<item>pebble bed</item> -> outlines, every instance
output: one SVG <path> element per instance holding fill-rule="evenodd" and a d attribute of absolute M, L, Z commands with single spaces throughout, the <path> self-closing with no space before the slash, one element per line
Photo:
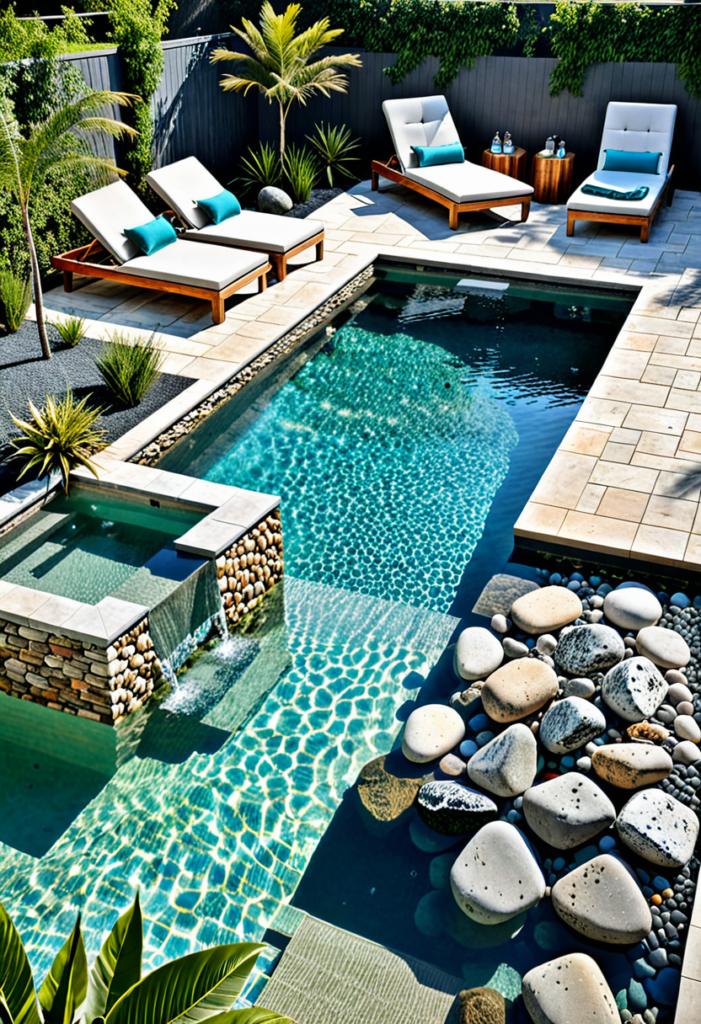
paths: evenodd
<path fill-rule="evenodd" d="M 665 701 L 642 722 L 633 724 L 616 715 L 602 698 L 603 672 L 575 673 L 590 680 L 563 673 L 553 658 L 555 637 L 543 638 L 520 631 L 505 614 L 493 617 L 492 633 L 504 646 L 505 662 L 520 657 L 542 660 L 556 671 L 559 688 L 555 701 L 574 694 L 585 697 L 605 715 L 606 731 L 562 755 L 553 755 L 539 742 L 535 785 L 571 772 L 589 776 L 614 802 L 619 813 L 622 805 L 644 787 L 624 790 L 606 783 L 593 771 L 592 756 L 600 747 L 635 742 L 660 746 L 674 759 L 670 775 L 644 790 L 657 789 L 675 798 L 699 816 L 701 804 L 701 753 L 697 737 L 701 721 L 701 596 L 691 600 L 687 594 L 661 591 L 656 595 L 663 609 L 657 626 L 679 633 L 688 646 L 691 658 L 683 669 L 659 669 L 669 686 L 688 687 L 683 701 Z M 546 900 L 557 881 L 594 857 L 614 853 L 632 868 L 652 915 L 652 931 L 629 949 L 614 947 L 625 954 L 631 966 L 630 983 L 613 993 L 621 1021 L 645 1024 L 673 1020 L 686 939 L 699 873 L 698 850 L 682 868 L 661 868 L 632 852 L 612 827 L 575 851 L 551 848 L 530 830 L 524 816 L 522 795 L 499 802 L 498 818 L 522 830 L 536 852 L 546 884 Z M 471 759 L 501 732 L 500 724 L 489 717 L 481 707 L 480 692 L 483 683 L 477 681 L 454 693 L 449 702 L 466 720 L 463 740 L 444 756 L 432 779 L 460 779 L 473 789 L 475 781 L 464 776 Z M 569 589 L 581 599 L 582 611 L 572 626 L 600 623 L 617 629 L 626 648 L 622 663 L 638 654 L 635 631 L 622 630 L 604 617 L 604 599 L 615 588 L 601 574 L 586 578 L 575 572 L 568 576 L 539 569 L 539 585 Z M 536 713 L 519 718 L 538 737 L 542 721 L 551 704 L 549 700 Z M 570 627 L 565 627 L 556 640 L 561 643 Z M 529 1019 L 523 1010 L 517 1014 L 519 1021 Z M 605 970 L 605 951 L 600 961 Z"/>

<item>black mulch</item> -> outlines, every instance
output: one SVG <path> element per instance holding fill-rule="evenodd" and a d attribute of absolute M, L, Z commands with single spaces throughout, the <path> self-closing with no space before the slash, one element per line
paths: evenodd
<path fill-rule="evenodd" d="M 29 416 L 27 398 L 40 408 L 48 395 L 63 396 L 69 387 L 78 399 L 91 394 L 90 404 L 100 405 L 105 410 L 95 426 L 106 432 L 105 444 L 111 443 L 158 409 L 193 383 L 192 379 L 164 373 L 136 408 L 126 409 L 114 406 L 109 393 L 96 368 L 94 359 L 104 344 L 99 340 L 85 336 L 75 348 L 65 348 L 55 328 L 48 328 L 53 355 L 50 360 L 43 360 L 36 324 L 27 319 L 16 334 L 0 335 L 0 494 L 11 489 L 16 478 L 17 466 L 6 461 L 8 441 L 19 433 L 10 416 L 10 411 L 20 418 Z"/>
<path fill-rule="evenodd" d="M 302 219 L 313 214 L 316 210 L 342 193 L 344 189 L 338 188 L 333 188 L 329 189 L 313 189 L 310 198 L 307 202 L 295 205 L 290 211 L 285 214 L 286 217 Z"/>

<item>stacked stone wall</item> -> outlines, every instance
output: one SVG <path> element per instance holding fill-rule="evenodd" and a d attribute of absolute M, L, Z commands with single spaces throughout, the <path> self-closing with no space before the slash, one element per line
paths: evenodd
<path fill-rule="evenodd" d="M 147 618 L 143 620 L 107 647 L 0 620 L 0 692 L 80 717 L 112 725 L 139 708 L 148 700 L 161 675 L 161 667 L 150 638 Z"/>
<path fill-rule="evenodd" d="M 216 561 L 222 601 L 229 628 L 233 627 L 249 612 L 259 605 L 265 595 L 282 577 L 284 570 L 282 531 L 280 512 L 278 508 L 244 535 Z"/>

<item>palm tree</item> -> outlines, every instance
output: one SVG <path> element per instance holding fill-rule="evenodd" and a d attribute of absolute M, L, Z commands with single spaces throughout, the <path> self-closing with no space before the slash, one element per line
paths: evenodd
<path fill-rule="evenodd" d="M 31 126 L 23 136 L 8 99 L 0 95 L 0 187 L 15 195 L 21 206 L 30 260 L 38 329 L 44 358 L 51 358 L 51 353 L 46 328 L 39 265 L 31 227 L 30 206 L 32 192 L 44 182 L 49 172 L 60 172 L 66 174 L 77 168 L 92 172 L 98 180 L 107 173 L 123 174 L 112 161 L 95 155 L 89 143 L 90 134 L 105 133 L 116 138 L 137 135 L 134 129 L 122 122 L 103 116 L 99 112 L 109 105 L 129 106 L 134 97 L 124 93 L 109 91 L 87 91 L 82 95 L 61 105 L 41 124 Z"/>
<path fill-rule="evenodd" d="M 298 99 L 304 106 L 308 98 L 319 92 L 328 98 L 331 92 L 347 92 L 348 77 L 337 69 L 344 67 L 359 67 L 363 65 L 357 53 L 323 57 L 309 64 L 310 58 L 321 48 L 329 45 L 342 33 L 344 29 L 330 29 L 328 17 L 322 19 L 303 32 L 296 36 L 296 24 L 301 8 L 301 4 L 289 4 L 284 14 L 276 15 L 269 0 L 265 0 L 260 12 L 260 31 L 244 17 L 242 29 L 231 28 L 246 44 L 253 55 L 222 49 L 215 50 L 211 58 L 212 63 L 226 60 L 239 62 L 238 74 L 224 75 L 220 83 L 225 91 L 243 92 L 245 96 L 251 89 L 258 88 L 270 103 L 278 102 L 280 119 L 280 157 L 284 160 L 286 119 L 293 101 Z"/>

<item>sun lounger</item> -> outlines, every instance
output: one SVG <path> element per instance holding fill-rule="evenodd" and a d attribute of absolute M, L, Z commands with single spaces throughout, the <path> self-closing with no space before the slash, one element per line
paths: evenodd
<path fill-rule="evenodd" d="M 186 230 L 182 236 L 186 239 L 252 250 L 266 253 L 272 264 L 278 281 L 287 277 L 287 259 L 312 246 L 316 246 L 318 260 L 323 259 L 324 225 L 321 221 L 293 218 L 245 210 L 214 225 L 197 202 L 221 193 L 224 189 L 214 176 L 194 157 L 189 157 L 151 172 L 147 175 L 147 182 L 179 218 Z"/>
<path fill-rule="evenodd" d="M 372 161 L 372 189 L 378 190 L 380 176 L 403 185 L 448 208 L 450 229 L 457 229 L 460 212 L 484 210 L 507 205 L 521 205 L 523 222 L 528 219 L 533 188 L 524 182 L 468 161 L 421 167 L 413 147 L 435 147 L 461 143 L 445 97 L 439 96 L 411 99 L 387 100 L 382 105 L 396 152 L 387 162 Z"/>
<path fill-rule="evenodd" d="M 618 102 L 610 102 L 607 108 L 597 170 L 586 179 L 567 201 L 567 236 L 573 235 L 575 221 L 594 221 L 639 226 L 641 242 L 648 242 L 652 223 L 666 193 L 668 206 L 673 200 L 673 191 L 670 185 L 674 168 L 669 165 L 677 106 L 671 105 Z M 660 154 L 655 173 L 641 173 L 636 170 L 605 169 L 605 165 L 617 162 L 611 156 L 614 152 L 641 155 Z M 611 198 L 597 194 L 588 194 L 584 187 L 593 187 L 591 191 L 611 190 L 619 193 L 648 192 L 639 200 Z"/>
<path fill-rule="evenodd" d="M 71 210 L 95 237 L 91 244 L 52 258 L 53 267 L 63 271 L 65 291 L 71 292 L 74 274 L 117 281 L 124 284 L 194 297 L 211 303 L 214 323 L 222 323 L 225 315 L 224 300 L 252 281 L 258 280 L 259 291 L 265 290 L 271 265 L 264 254 L 231 248 L 224 250 L 219 246 L 196 243 L 180 238 L 151 255 L 145 255 L 125 234 L 125 229 L 141 226 L 155 219 L 148 209 L 126 183 L 120 180 L 77 199 L 71 203 Z"/>

